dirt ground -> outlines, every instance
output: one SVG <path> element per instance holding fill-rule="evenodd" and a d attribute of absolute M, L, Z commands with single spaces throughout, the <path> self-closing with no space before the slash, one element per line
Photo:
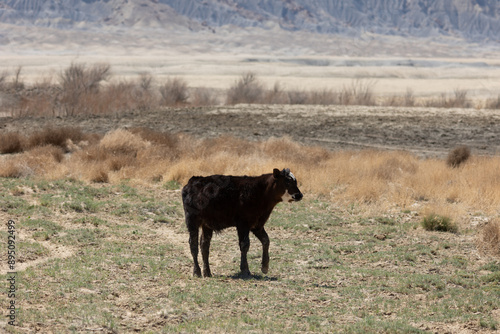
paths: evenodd
<path fill-rule="evenodd" d="M 238 106 L 194 107 L 168 108 L 164 110 L 112 115 L 75 116 L 60 118 L 0 118 L 0 130 L 5 131 L 18 131 L 28 133 L 47 126 L 76 126 L 85 131 L 101 133 L 118 128 L 144 127 L 174 133 L 184 133 L 199 137 L 214 137 L 226 134 L 252 140 L 262 140 L 272 137 L 288 136 L 296 141 L 309 145 L 319 145 L 332 150 L 347 149 L 364 149 L 405 150 L 424 157 L 443 157 L 456 145 L 468 145 L 476 155 L 494 155 L 500 151 L 500 111 L 486 110 L 422 108 L 343 106 L 236 105 Z"/>

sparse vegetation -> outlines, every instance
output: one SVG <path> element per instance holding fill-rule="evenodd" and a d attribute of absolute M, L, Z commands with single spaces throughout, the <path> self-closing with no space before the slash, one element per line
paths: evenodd
<path fill-rule="evenodd" d="M 416 228 L 419 218 L 410 213 L 399 212 L 387 217 L 365 217 L 347 207 L 309 196 L 299 205 L 278 205 L 269 222 L 268 233 L 273 236 L 274 255 L 270 274 L 243 280 L 234 275 L 234 265 L 239 259 L 239 252 L 233 248 L 238 237 L 231 232 L 214 236 L 211 257 L 217 271 L 212 279 L 192 279 L 190 256 L 178 187 L 171 190 L 159 185 L 130 186 L 126 183 L 99 185 L 67 180 L 53 181 L 3 178 L 0 182 L 4 191 L 0 196 L 1 205 L 17 223 L 17 233 L 23 233 L 23 241 L 18 244 L 19 251 L 17 299 L 23 301 L 23 309 L 18 314 L 18 331 L 28 331 L 35 326 L 41 331 L 133 331 L 194 332 L 202 330 L 212 332 L 271 331 L 284 334 L 292 331 L 353 333 L 366 331 L 408 333 L 431 331 L 442 332 L 463 329 L 486 332 L 497 329 L 499 266 L 496 260 L 478 262 L 470 250 L 474 245 L 474 236 L 449 234 L 441 236 Z M 260 266 L 260 246 L 253 237 L 248 259 L 251 267 Z M 15 189 L 25 189 L 23 193 L 8 194 Z M 0 301 L 7 302 L 7 294 L 1 294 Z"/>
<path fill-rule="evenodd" d="M 456 88 L 452 94 L 442 94 L 436 98 L 416 98 L 414 93 L 410 88 L 403 96 L 379 97 L 374 94 L 375 81 L 356 79 L 339 90 L 327 88 L 310 90 L 300 89 L 291 89 L 285 90 L 280 82 L 276 82 L 271 88 L 266 87 L 259 79 L 256 73 L 251 72 L 245 73 L 230 86 L 225 93 L 206 87 L 190 88 L 187 82 L 181 77 L 168 78 L 165 83 L 158 83 L 150 73 L 139 73 L 136 80 L 120 81 L 113 80 L 110 64 L 96 64 L 90 65 L 73 63 L 54 80 L 51 76 L 29 86 L 23 82 L 20 66 L 10 75 L 4 72 L 0 76 L 1 106 L 13 116 L 62 116 L 82 114 L 118 114 L 131 111 L 145 111 L 162 107 L 186 105 L 199 106 L 209 106 L 224 103 L 231 105 L 240 103 L 263 104 L 351 105 L 419 106 L 445 108 L 475 108 L 499 109 L 499 99 L 489 99 L 475 104 L 468 97 L 468 91 Z"/>
<path fill-rule="evenodd" d="M 421 159 L 411 153 L 368 150 L 332 152 L 322 148 L 302 145 L 286 137 L 252 141 L 226 136 L 203 139 L 140 128 L 112 130 L 102 135 L 87 133 L 76 127 L 52 127 L 24 133 L 0 133 L 0 187 L 0 208 L 17 223 L 23 238 L 19 245 L 19 300 L 26 301 L 19 315 L 20 331 L 95 331 L 232 332 L 257 331 L 290 332 L 450 332 L 459 329 L 487 332 L 498 329 L 499 272 L 498 267 L 500 226 L 495 219 L 474 229 L 482 217 L 496 216 L 500 201 L 499 156 L 464 156 L 465 148 L 453 153 L 453 163 L 435 158 Z M 239 252 L 234 250 L 235 234 L 214 235 L 212 258 L 218 264 L 215 278 L 208 280 L 191 280 L 191 264 L 179 190 L 192 175 L 225 174 L 261 174 L 281 166 L 293 169 L 307 198 L 298 205 L 279 205 L 269 223 L 269 234 L 273 236 L 273 268 L 269 274 L 242 281 L 233 275 Z M 129 110 L 143 111 L 160 106 L 215 101 L 210 93 L 205 97 L 184 85 L 180 91 L 186 93 L 184 102 L 166 102 L 151 76 L 142 73 L 137 81 L 113 83 L 108 76 L 87 94 L 87 108 L 73 113 L 118 113 Z M 269 91 L 261 84 L 260 103 L 360 104 L 376 103 L 371 84 L 355 82 L 343 90 L 287 91 L 277 84 Z M 36 98 L 28 93 L 18 70 L 15 94 L 15 115 L 42 114 L 59 115 L 62 90 L 58 84 L 45 83 Z M 260 248 L 253 240 L 249 255 L 250 266 L 259 264 Z M 411 91 L 393 104 L 418 105 Z M 481 251 L 481 261 L 471 249 L 475 246 Z M 234 253 L 232 261 L 218 259 Z M 0 87 L 11 85 L 5 76 Z M 432 233 L 428 231 L 444 231 L 453 233 Z"/>

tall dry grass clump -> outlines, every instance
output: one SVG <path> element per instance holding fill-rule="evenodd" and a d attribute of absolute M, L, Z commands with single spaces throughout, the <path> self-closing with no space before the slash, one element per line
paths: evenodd
<path fill-rule="evenodd" d="M 446 162 L 449 167 L 456 168 L 463 164 L 464 163 L 470 158 L 471 152 L 469 147 L 465 145 L 460 145 L 455 148 L 451 151 L 450 152 L 447 157 Z"/>
<path fill-rule="evenodd" d="M 81 142 L 85 137 L 81 129 L 76 127 L 48 127 L 41 130 L 35 132 L 28 137 L 25 149 L 33 148 L 39 146 L 51 145 L 59 147 L 63 149 L 67 152 L 70 150 L 68 146 L 70 141 L 74 143 Z"/>
<path fill-rule="evenodd" d="M 262 103 L 262 98 L 264 94 L 264 89 L 262 84 L 257 78 L 256 74 L 252 72 L 248 72 L 244 74 L 228 89 L 226 99 L 226 104 L 253 103 Z"/>
<path fill-rule="evenodd" d="M 487 223 L 481 230 L 478 237 L 478 245 L 480 250 L 485 253 L 500 257 L 500 222 L 496 219 Z"/>
<path fill-rule="evenodd" d="M 17 132 L 9 132 L 5 133 L 0 133 L 0 154 L 9 154 L 21 152 L 23 151 L 25 137 Z"/>
<path fill-rule="evenodd" d="M 327 198 L 341 205 L 355 204 L 361 207 L 369 207 L 375 210 L 384 210 L 389 208 L 429 210 L 449 217 L 459 225 L 464 223 L 468 216 L 466 212 L 483 212 L 487 214 L 495 214 L 500 206 L 500 157 L 470 157 L 467 163 L 458 168 L 449 168 L 442 159 L 421 159 L 407 152 L 393 152 L 369 150 L 332 152 L 320 147 L 305 146 L 287 138 L 273 138 L 259 142 L 246 140 L 230 136 L 207 139 L 198 139 L 185 135 L 175 135 L 142 128 L 113 130 L 100 138 L 81 133 L 82 140 L 72 137 L 76 141 L 71 145 L 65 144 L 72 131 L 60 131 L 63 135 L 54 136 L 57 140 L 38 139 L 38 143 L 18 154 L 10 156 L 4 155 L 0 161 L 0 175 L 7 177 L 33 176 L 55 178 L 69 177 L 92 182 L 118 182 L 125 179 L 143 182 L 174 181 L 184 184 L 194 175 L 226 174 L 239 175 L 258 175 L 271 172 L 273 168 L 291 168 L 298 178 L 302 192 Z M 51 138 L 43 128 L 39 133 L 27 138 Z M 58 133 L 57 129 L 52 129 L 51 133 Z"/>

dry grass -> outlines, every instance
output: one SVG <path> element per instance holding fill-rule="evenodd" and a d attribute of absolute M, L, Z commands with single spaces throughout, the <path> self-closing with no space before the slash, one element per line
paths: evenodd
<path fill-rule="evenodd" d="M 80 64 L 72 64 L 55 78 L 51 75 L 45 77 L 31 85 L 24 84 L 21 74 L 22 68 L 18 68 L 11 73 L 0 73 L 1 107 L 15 117 L 34 116 L 62 116 L 82 114 L 118 114 L 133 111 L 144 111 L 169 106 L 187 105 L 198 106 L 209 106 L 224 103 L 231 105 L 241 103 L 266 104 L 348 105 L 420 106 L 446 108 L 477 108 L 498 109 L 500 99 L 491 99 L 473 102 L 468 96 L 470 92 L 457 88 L 450 94 L 442 94 L 436 97 L 421 98 L 417 99 L 410 88 L 403 96 L 382 97 L 374 94 L 375 80 L 356 79 L 337 90 L 326 87 L 322 89 L 293 89 L 285 90 L 280 82 L 276 82 L 270 89 L 252 72 L 245 73 L 224 92 L 218 92 L 212 88 L 204 87 L 190 88 L 187 82 L 181 77 L 169 78 L 165 83 L 156 83 L 154 77 L 148 73 L 139 73 L 135 80 L 113 80 L 110 65 L 97 63 L 92 65 Z"/>
<path fill-rule="evenodd" d="M 22 152 L 24 144 L 25 138 L 20 134 L 16 132 L 12 132 L 8 133 L 0 133 L 0 154 L 8 154 Z"/>
<path fill-rule="evenodd" d="M 500 256 L 500 221 L 494 220 L 487 223 L 481 230 L 478 241 L 479 247 L 484 253 L 491 254 L 495 256 Z"/>
<path fill-rule="evenodd" d="M 57 128 L 49 127 L 35 132 L 27 139 L 27 141 L 25 149 L 29 149 L 34 147 L 41 146 L 50 145 L 57 146 L 63 149 L 68 152 L 69 151 L 68 144 L 68 139 L 75 143 L 84 140 L 85 137 L 80 128 L 72 127 L 61 127 Z"/>
<path fill-rule="evenodd" d="M 471 154 L 470 149 L 468 146 L 462 145 L 455 148 L 448 154 L 446 162 L 448 166 L 453 167 L 451 168 L 456 168 L 463 164 L 464 163 L 469 159 Z"/>
<path fill-rule="evenodd" d="M 192 175 L 226 174 L 241 175 L 258 175 L 269 172 L 275 167 L 281 168 L 288 167 L 297 175 L 304 193 L 322 196 L 342 205 L 354 205 L 372 212 L 396 209 L 430 211 L 447 216 L 459 225 L 468 222 L 467 212 L 480 212 L 493 216 L 500 205 L 500 172 L 497 167 L 500 162 L 500 157 L 472 157 L 459 168 L 449 168 L 443 159 L 420 159 L 406 152 L 364 151 L 348 151 L 332 152 L 319 147 L 304 146 L 287 138 L 274 138 L 259 142 L 251 142 L 230 136 L 201 140 L 183 135 L 175 135 L 139 128 L 129 130 L 121 129 L 107 133 L 104 137 L 83 141 L 69 146 L 64 144 L 68 136 L 58 135 L 51 141 L 40 134 L 49 132 L 44 129 L 35 135 L 45 145 L 33 145 L 32 149 L 11 157 L 5 156 L 0 163 L 0 175 L 7 177 L 35 176 L 53 179 L 70 177 L 91 182 L 107 182 L 116 183 L 126 179 L 141 182 L 175 181 L 184 185 Z M 77 137 L 93 138 L 89 135 L 80 133 Z M 66 134 L 74 132 L 66 130 L 59 132 Z M 57 129 L 52 129 L 52 133 L 58 133 Z M 74 153 L 65 156 L 69 150 Z"/>

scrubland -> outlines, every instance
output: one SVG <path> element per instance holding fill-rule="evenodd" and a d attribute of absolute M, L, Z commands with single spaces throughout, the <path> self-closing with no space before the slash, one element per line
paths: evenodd
<path fill-rule="evenodd" d="M 443 333 L 488 333 L 498 330 L 500 322 L 500 218 L 500 156 L 474 154 L 465 146 L 459 146 L 446 157 L 421 157 L 405 151 L 362 150 L 329 150 L 324 147 L 305 145 L 286 136 L 249 140 L 229 134 L 208 138 L 141 127 L 114 128 L 101 133 L 70 125 L 0 132 L 0 220 L 15 220 L 18 239 L 18 327 L 0 323 L 9 332 L 245 332 Z M 193 175 L 225 174 L 256 175 L 287 167 L 294 171 L 305 200 L 291 205 L 279 204 L 266 225 L 271 241 L 269 275 L 259 274 L 260 244 L 253 238 L 249 259 L 252 279 L 242 280 L 237 273 L 239 257 L 236 233 L 232 230 L 214 236 L 211 252 L 213 279 L 192 279 L 191 262 L 179 188 Z M 82 76 L 86 80 L 49 85 L 53 99 L 44 104 L 43 94 L 27 95 L 25 87 L 15 91 L 11 112 L 16 116 L 37 114 L 64 117 L 73 114 L 89 117 L 96 113 L 119 113 L 129 108 L 153 108 L 159 105 L 149 104 L 150 78 L 145 75 L 127 91 L 97 80 L 108 75 L 108 66 L 68 68 L 67 77 Z M 153 100 L 162 105 L 193 103 L 183 80 L 173 79 L 164 85 Z M 245 95 L 245 82 L 251 82 L 251 93 L 259 82 L 246 74 L 227 94 L 225 103 L 253 102 L 228 99 Z M 1 279 L 5 281 L 6 263 L 1 263 Z M 283 93 L 278 86 L 273 90 L 276 97 Z M 1 238 L 7 241 L 7 231 L 1 229 Z M 2 304 L 9 302 L 4 294 L 0 296 Z"/>
<path fill-rule="evenodd" d="M 97 63 L 90 65 L 83 63 L 73 63 L 58 73 L 43 76 L 34 82 L 26 82 L 23 78 L 23 68 L 20 66 L 13 70 L 0 73 L 0 104 L 3 114 L 16 117 L 29 116 L 57 116 L 103 114 L 119 114 L 135 110 L 147 110 L 167 106 L 183 106 L 232 105 L 241 103 L 258 104 L 327 105 L 403 106 L 408 107 L 420 106 L 440 108 L 475 108 L 498 109 L 500 105 L 500 97 L 490 90 L 488 98 L 474 98 L 466 88 L 454 87 L 452 91 L 442 92 L 433 95 L 417 96 L 411 87 L 407 87 L 405 93 L 383 94 L 376 94 L 377 80 L 368 76 L 355 77 L 344 83 L 341 87 L 305 88 L 287 88 L 286 82 L 276 81 L 269 86 L 253 72 L 245 72 L 225 89 L 216 89 L 204 86 L 190 87 L 187 81 L 179 76 L 172 76 L 160 81 L 148 72 L 141 72 L 134 78 L 114 77 L 111 65 L 106 63 Z"/>

